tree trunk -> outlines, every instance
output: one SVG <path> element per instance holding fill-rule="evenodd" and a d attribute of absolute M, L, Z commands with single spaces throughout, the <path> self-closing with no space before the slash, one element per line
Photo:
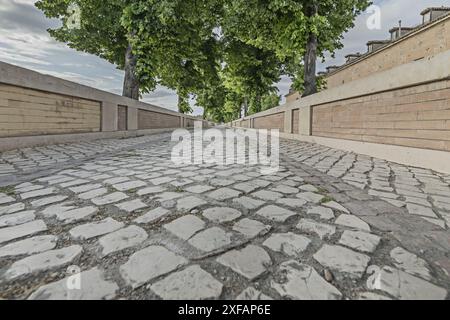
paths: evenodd
<path fill-rule="evenodd" d="M 247 117 L 248 113 L 248 101 L 246 97 L 244 100 L 244 117 Z"/>
<path fill-rule="evenodd" d="M 123 86 L 123 96 L 136 100 L 139 100 L 139 81 L 136 75 L 137 57 L 132 53 L 132 49 L 131 44 L 127 47 L 125 58 L 125 74 Z"/>
<path fill-rule="evenodd" d="M 317 93 L 316 65 L 317 56 L 318 40 L 316 35 L 312 32 L 310 32 L 307 43 L 306 48 L 306 52 L 304 58 L 304 91 L 302 96 L 305 97 Z M 306 13 L 307 17 L 311 17 L 315 16 L 318 12 L 318 7 L 316 3 L 311 3 L 306 9 Z"/>

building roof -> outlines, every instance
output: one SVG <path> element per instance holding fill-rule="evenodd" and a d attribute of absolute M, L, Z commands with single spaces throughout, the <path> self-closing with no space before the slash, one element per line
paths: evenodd
<path fill-rule="evenodd" d="M 413 30 L 417 27 L 401 27 L 402 30 L 408 30 L 406 31 Z M 396 27 L 394 27 L 389 30 L 389 33 L 391 33 L 400 29 L 400 27 L 398 26 Z"/>
<path fill-rule="evenodd" d="M 442 7 L 431 7 L 427 8 L 420 13 L 421 15 L 425 15 L 427 13 L 431 11 L 450 11 L 450 7 L 440 6 Z"/>

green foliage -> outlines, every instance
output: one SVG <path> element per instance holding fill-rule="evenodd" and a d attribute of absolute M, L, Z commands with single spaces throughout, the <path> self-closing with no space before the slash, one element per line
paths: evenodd
<path fill-rule="evenodd" d="M 190 100 L 195 97 L 196 105 L 204 108 L 204 117 L 219 122 L 226 122 L 240 117 L 243 109 L 248 113 L 255 113 L 277 106 L 280 101 L 275 85 L 282 75 L 288 75 L 293 80 L 295 89 L 302 91 L 305 86 L 305 52 L 312 35 L 316 36 L 318 41 L 317 56 L 323 58 L 326 52 L 333 53 L 342 46 L 343 34 L 352 27 L 356 16 L 371 3 L 367 0 L 187 0 L 75 0 L 81 11 L 81 28 L 72 30 L 65 24 L 68 18 L 67 9 L 74 0 L 40 0 L 36 4 L 48 17 L 57 18 L 63 22 L 62 27 L 48 31 L 56 39 L 66 43 L 74 49 L 96 55 L 124 69 L 126 62 L 125 56 L 127 48 L 131 45 L 133 56 L 137 58 L 134 73 L 139 80 L 142 93 L 150 91 L 160 84 L 175 90 L 179 94 L 178 107 L 180 112 L 191 113 Z M 317 78 L 317 86 L 324 89 L 325 85 L 323 78 Z M 317 6 L 317 14 L 311 14 L 311 6 Z"/>

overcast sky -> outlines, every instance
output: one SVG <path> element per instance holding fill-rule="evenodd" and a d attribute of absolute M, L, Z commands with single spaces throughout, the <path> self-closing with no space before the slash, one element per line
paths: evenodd
<path fill-rule="evenodd" d="M 115 66 L 95 56 L 75 51 L 63 44 L 55 41 L 48 35 L 46 28 L 58 26 L 58 22 L 47 19 L 39 10 L 34 7 L 35 0 L 0 0 L 0 60 L 9 63 L 84 84 L 115 93 L 121 94 L 122 89 L 123 72 L 115 68 Z M 374 0 L 374 4 L 381 8 L 381 30 L 369 30 L 366 23 L 370 13 L 363 14 L 357 19 L 355 28 L 346 34 L 344 42 L 345 48 L 337 52 L 335 59 L 329 58 L 325 64 L 319 64 L 319 72 L 329 65 L 339 65 L 344 63 L 346 54 L 366 51 L 366 42 L 370 40 L 379 40 L 389 38 L 388 29 L 398 25 L 398 20 L 402 20 L 403 26 L 415 26 L 421 22 L 420 12 L 428 6 L 450 6 L 450 0 Z M 176 111 L 177 97 L 174 92 L 166 88 L 158 87 L 153 93 L 145 96 L 143 100 Z M 280 95 L 284 96 L 289 92 L 290 80 L 284 78 L 278 85 Z M 202 114 L 202 108 L 194 108 L 194 114 Z"/>

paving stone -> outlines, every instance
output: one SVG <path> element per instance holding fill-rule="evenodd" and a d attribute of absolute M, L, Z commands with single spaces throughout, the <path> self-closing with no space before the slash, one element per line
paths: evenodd
<path fill-rule="evenodd" d="M 358 231 L 351 231 L 346 230 L 343 233 L 340 240 L 339 239 L 339 244 L 344 245 L 350 247 L 359 251 L 370 253 L 374 252 L 381 240 L 378 236 L 364 232 Z"/>
<path fill-rule="evenodd" d="M 383 200 L 399 208 L 407 206 L 406 205 L 406 203 L 402 201 L 390 199 L 385 199 Z"/>
<path fill-rule="evenodd" d="M 296 195 L 297 197 L 305 200 L 305 201 L 317 204 L 321 202 L 325 197 L 319 194 L 314 193 L 310 192 L 304 192 Z"/>
<path fill-rule="evenodd" d="M 213 199 L 220 201 L 229 200 L 227 199 L 235 198 L 240 196 L 241 192 L 228 188 L 224 187 L 226 188 L 221 188 L 214 191 L 210 192 L 207 196 Z"/>
<path fill-rule="evenodd" d="M 426 217 L 420 217 L 423 219 L 440 227 L 443 229 L 447 229 L 445 227 L 446 223 L 442 220 L 434 219 Z"/>
<path fill-rule="evenodd" d="M 69 284 L 74 280 L 69 277 L 47 285 L 42 286 L 29 296 L 28 300 L 109 300 L 116 297 L 116 292 L 120 289 L 115 282 L 105 280 L 104 274 L 97 267 L 92 269 L 78 274 L 80 280 L 79 289 L 73 289 Z"/>
<path fill-rule="evenodd" d="M 236 297 L 236 300 L 255 301 L 273 300 L 274 299 L 266 295 L 260 291 L 251 286 L 247 288 L 244 291 Z"/>
<path fill-rule="evenodd" d="M 164 225 L 164 228 L 168 230 L 175 235 L 181 239 L 188 240 L 199 231 L 205 229 L 205 222 L 199 218 L 193 215 L 187 215 L 177 219 L 170 223 Z"/>
<path fill-rule="evenodd" d="M 69 197 L 65 196 L 57 195 L 59 196 L 55 196 L 43 198 L 33 201 L 31 203 L 32 208 L 37 208 L 60 202 L 61 202 L 67 199 Z"/>
<path fill-rule="evenodd" d="M 407 203 L 406 207 L 409 213 L 415 215 L 425 216 L 433 218 L 437 218 L 436 214 L 435 214 L 431 208 L 429 208 L 414 204 L 410 203 Z"/>
<path fill-rule="evenodd" d="M 145 182 L 137 180 L 138 181 L 129 181 L 118 184 L 114 184 L 113 187 L 114 188 L 118 191 L 127 191 L 135 189 L 146 186 L 147 185 Z"/>
<path fill-rule="evenodd" d="M 41 189 L 23 193 L 20 195 L 21 199 L 25 200 L 28 199 L 40 197 L 48 195 L 55 193 L 55 189 L 53 188 L 48 188 L 44 189 Z"/>
<path fill-rule="evenodd" d="M 345 248 L 341 246 L 329 245 L 326 244 L 312 257 L 323 266 L 342 273 L 347 275 L 352 278 L 361 278 L 363 275 L 367 267 L 370 260 L 370 257 L 366 255 L 352 251 L 352 250 Z"/>
<path fill-rule="evenodd" d="M 3 277 L 7 282 L 21 277 L 28 276 L 34 273 L 45 271 L 65 266 L 71 263 L 82 254 L 83 250 L 81 246 L 76 245 L 67 247 L 60 249 L 47 251 L 45 252 L 30 256 L 15 262 L 8 268 Z"/>
<path fill-rule="evenodd" d="M 369 225 L 365 222 L 359 218 L 352 215 L 342 214 L 335 221 L 336 224 L 352 228 L 359 229 L 370 232 L 371 230 Z"/>
<path fill-rule="evenodd" d="M 226 232 L 220 228 L 216 227 L 212 227 L 197 234 L 188 241 L 191 245 L 198 249 L 202 251 L 208 252 L 216 250 L 228 245 L 231 244 L 231 234 Z"/>
<path fill-rule="evenodd" d="M 322 240 L 330 237 L 335 234 L 336 230 L 336 227 L 331 225 L 315 222 L 314 220 L 308 219 L 301 219 L 296 227 L 298 229 L 304 232 L 312 234 L 317 234 Z"/>
<path fill-rule="evenodd" d="M 331 202 L 322 203 L 322 206 L 337 210 L 345 213 L 350 214 L 350 213 L 347 208 L 346 208 L 338 203 L 334 201 L 329 201 Z"/>
<path fill-rule="evenodd" d="M 99 221 L 82 225 L 75 227 L 69 231 L 72 239 L 79 240 L 88 240 L 92 238 L 104 235 L 115 231 L 120 229 L 124 227 L 124 224 L 115 220 L 111 218 L 106 218 L 106 219 Z"/>
<path fill-rule="evenodd" d="M 296 194 L 298 193 L 298 189 L 296 188 L 284 185 L 279 185 L 275 187 L 270 190 L 272 191 L 284 194 Z"/>
<path fill-rule="evenodd" d="M 57 241 L 57 237 L 52 235 L 47 235 L 45 236 L 38 236 L 19 241 L 0 247 L 0 258 L 34 254 L 50 250 L 56 247 Z"/>
<path fill-rule="evenodd" d="M 161 203 L 168 201 L 173 201 L 176 199 L 178 199 L 183 197 L 187 194 L 183 192 L 165 192 L 154 196 L 156 197 L 152 198 Z"/>
<path fill-rule="evenodd" d="M 36 220 L 24 224 L 3 228 L 0 229 L 0 244 L 16 239 L 22 238 L 23 237 L 32 235 L 47 230 L 46 224 L 41 220 Z"/>
<path fill-rule="evenodd" d="M 305 251 L 311 242 L 307 237 L 290 232 L 288 233 L 280 233 L 272 234 L 271 237 L 266 240 L 263 244 L 265 246 L 276 252 L 281 252 L 289 256 L 296 256 L 300 255 L 304 251 Z"/>
<path fill-rule="evenodd" d="M 210 191 L 214 189 L 215 188 L 207 185 L 196 185 L 194 186 L 188 187 L 185 189 L 186 191 L 191 193 L 200 194 Z"/>
<path fill-rule="evenodd" d="M 75 180 L 71 180 L 73 181 L 66 182 L 59 184 L 62 188 L 66 188 L 83 184 L 89 183 L 91 181 L 87 180 L 81 179 L 77 179 Z"/>
<path fill-rule="evenodd" d="M 410 274 L 429 280 L 432 278 L 430 273 L 429 266 L 426 261 L 400 247 L 396 247 L 389 253 L 394 262 L 394 264 L 397 268 L 402 270 Z"/>
<path fill-rule="evenodd" d="M 394 199 L 394 200 L 399 198 L 399 196 L 398 195 L 394 193 L 382 192 L 374 190 L 369 190 L 369 195 L 377 197 L 387 198 L 390 199 Z"/>
<path fill-rule="evenodd" d="M 17 212 L 21 211 L 25 209 L 25 204 L 21 203 L 17 203 L 9 205 L 0 207 L 0 216 L 4 214 L 8 214 Z"/>
<path fill-rule="evenodd" d="M 128 181 L 130 181 L 130 179 L 126 177 L 117 177 L 109 179 L 102 181 L 106 184 L 112 185 L 122 183 Z"/>
<path fill-rule="evenodd" d="M 120 267 L 120 273 L 125 282 L 134 289 L 139 288 L 139 287 L 156 278 L 169 273 L 189 263 L 186 259 L 160 246 L 150 246 L 134 253 L 125 264 Z"/>
<path fill-rule="evenodd" d="M 209 220 L 216 223 L 220 223 L 229 222 L 235 220 L 241 216 L 241 212 L 235 209 L 226 207 L 213 207 L 207 209 L 203 211 L 203 216 L 207 218 Z"/>
<path fill-rule="evenodd" d="M 198 300 L 215 299 L 219 298 L 222 292 L 223 285 L 211 275 L 202 269 L 198 265 L 194 265 L 183 270 L 172 274 L 152 285 L 151 286 L 151 290 L 155 292 L 160 297 L 165 300 Z"/>
<path fill-rule="evenodd" d="M 215 179 L 211 179 L 209 182 L 212 186 L 219 187 L 223 187 L 228 186 L 234 183 L 234 180 L 225 179 L 217 178 L 213 178 Z"/>
<path fill-rule="evenodd" d="M 233 199 L 233 203 L 234 202 L 240 205 L 249 210 L 257 209 L 258 208 L 265 204 L 265 202 L 263 201 L 258 200 L 248 197 L 244 196 L 242 197 Z"/>
<path fill-rule="evenodd" d="M 281 198 L 276 201 L 277 204 L 288 206 L 292 208 L 300 208 L 304 207 L 307 202 L 305 200 L 294 198 Z"/>
<path fill-rule="evenodd" d="M 297 215 L 297 213 L 277 206 L 271 205 L 264 207 L 257 212 L 256 214 L 265 218 L 272 221 L 279 222 L 284 222 L 291 217 L 295 215 Z"/>
<path fill-rule="evenodd" d="M 91 200 L 94 204 L 99 206 L 104 205 L 115 203 L 128 198 L 129 197 L 125 194 L 120 192 L 116 192 L 114 193 L 108 194 L 102 197 L 96 198 L 95 198 Z"/>
<path fill-rule="evenodd" d="M 444 300 L 447 295 L 447 291 L 443 288 L 437 286 L 431 283 L 397 269 L 387 266 L 381 268 L 374 266 L 369 268 L 368 273 L 372 274 L 367 281 L 367 287 L 371 290 L 378 290 L 383 291 L 391 295 L 397 299 L 406 300 Z"/>
<path fill-rule="evenodd" d="M 258 191 L 251 194 L 251 196 L 256 197 L 262 200 L 267 201 L 275 201 L 278 199 L 283 197 L 284 196 L 280 193 L 271 191 L 264 190 L 260 190 L 262 191 Z"/>
<path fill-rule="evenodd" d="M 358 300 L 392 300 L 391 298 L 378 294 L 371 292 L 364 292 L 358 295 Z"/>
<path fill-rule="evenodd" d="M 92 199 L 97 198 L 106 194 L 109 191 L 105 188 L 101 188 L 97 189 L 82 193 L 78 195 L 78 198 L 85 200 L 89 200 Z"/>
<path fill-rule="evenodd" d="M 166 189 L 162 187 L 158 186 L 153 186 L 155 187 L 149 187 L 138 190 L 136 193 L 139 196 L 144 196 L 144 195 L 160 193 L 166 191 Z"/>
<path fill-rule="evenodd" d="M 147 239 L 148 236 L 145 230 L 139 227 L 133 225 L 126 228 L 118 230 L 114 232 L 108 234 L 99 239 L 99 244 L 101 248 L 101 255 L 104 256 L 108 255 L 114 252 L 120 251 L 128 248 L 136 246 L 140 244 Z"/>
<path fill-rule="evenodd" d="M 158 207 L 158 208 L 151 210 L 145 214 L 133 220 L 134 223 L 143 224 L 147 224 L 155 222 L 166 216 L 170 213 L 170 212 L 171 211 L 161 207 Z"/>
<path fill-rule="evenodd" d="M 65 224 L 68 224 L 84 220 L 89 217 L 90 217 L 98 212 L 98 208 L 93 206 L 88 206 L 90 207 L 86 207 L 65 211 L 56 214 L 56 218 L 60 221 L 61 221 Z"/>
<path fill-rule="evenodd" d="M 254 184 L 250 182 L 241 182 L 243 183 L 239 183 L 233 186 L 234 189 L 239 190 L 247 194 L 252 192 L 257 189 L 260 188 L 259 186 Z"/>
<path fill-rule="evenodd" d="M 250 238 L 253 238 L 259 235 L 261 235 L 265 234 L 269 232 L 271 228 L 269 225 L 265 225 L 259 221 L 248 219 L 249 218 L 245 218 L 235 223 L 233 227 L 233 230 L 238 232 Z"/>
<path fill-rule="evenodd" d="M 163 177 L 159 178 L 151 179 L 150 182 L 154 185 L 160 185 L 168 183 L 174 180 L 175 180 L 175 178 Z"/>
<path fill-rule="evenodd" d="M 125 211 L 130 213 L 143 208 L 147 207 L 147 205 L 140 200 L 138 199 L 120 203 L 115 205 L 117 207 L 121 210 Z"/>
<path fill-rule="evenodd" d="M 309 215 L 316 215 L 320 217 L 320 219 L 325 220 L 331 220 L 335 218 L 335 216 L 333 212 L 334 211 L 329 208 L 326 208 L 321 206 L 317 206 L 308 210 L 307 213 Z"/>
<path fill-rule="evenodd" d="M 176 207 L 178 211 L 191 211 L 191 210 L 206 204 L 208 203 L 202 199 L 198 198 L 194 196 L 188 196 L 190 197 L 183 198 L 177 201 L 177 207 Z"/>
<path fill-rule="evenodd" d="M 77 194 L 82 193 L 88 192 L 89 191 L 98 189 L 102 187 L 102 185 L 100 184 L 88 184 L 84 185 L 75 187 L 69 188 L 69 190 Z"/>
<path fill-rule="evenodd" d="M 0 193 L 0 204 L 5 204 L 13 202 L 17 201 L 12 197 L 7 195 L 6 195 L 2 193 Z"/>
<path fill-rule="evenodd" d="M 340 291 L 326 281 L 310 266 L 291 260 L 281 264 L 279 268 L 279 272 L 282 273 L 285 278 L 285 283 L 278 283 L 272 280 L 271 285 L 281 296 L 297 300 L 339 300 L 343 297 Z"/>
<path fill-rule="evenodd" d="M 0 228 L 3 227 L 19 225 L 34 220 L 35 218 L 34 210 L 30 210 L 32 211 L 25 211 L 17 213 L 0 216 Z"/>
<path fill-rule="evenodd" d="M 314 192 L 312 193 L 318 192 L 318 190 L 315 186 L 308 184 L 307 185 L 303 185 L 299 187 L 300 190 L 310 192 Z"/>
<path fill-rule="evenodd" d="M 260 247 L 253 245 L 249 245 L 243 249 L 239 250 L 233 250 L 229 251 L 222 255 L 217 258 L 217 262 L 225 266 L 230 268 L 250 280 L 253 280 L 257 277 L 266 272 L 268 267 L 272 266 L 272 261 L 270 257 L 266 251 Z"/>

